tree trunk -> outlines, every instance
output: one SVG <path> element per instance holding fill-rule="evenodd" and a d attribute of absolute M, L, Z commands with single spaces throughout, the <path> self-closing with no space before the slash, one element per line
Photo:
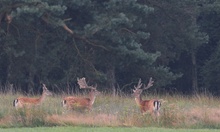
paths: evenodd
<path fill-rule="evenodd" d="M 107 70 L 107 74 L 106 72 L 107 76 L 107 82 L 108 86 L 111 90 L 114 97 L 116 95 L 116 91 L 115 82 L 116 84 L 115 75 L 115 67 L 113 65 L 109 65 L 108 69 Z"/>
<path fill-rule="evenodd" d="M 34 80 L 33 74 L 31 70 L 29 70 L 28 73 L 28 80 L 27 85 L 28 93 L 33 95 L 36 91 L 39 93 L 39 90 L 35 90 L 34 88 L 34 84 L 33 80 Z"/>
<path fill-rule="evenodd" d="M 191 56 L 192 62 L 192 84 L 193 94 L 197 94 L 198 92 L 198 85 L 197 72 L 197 68 L 196 57 L 195 52 L 192 52 Z"/>

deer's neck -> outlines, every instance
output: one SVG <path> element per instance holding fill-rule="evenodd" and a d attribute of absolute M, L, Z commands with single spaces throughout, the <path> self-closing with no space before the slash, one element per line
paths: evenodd
<path fill-rule="evenodd" d="M 90 103 L 92 106 L 95 101 L 96 95 L 95 97 L 94 93 L 90 93 Z"/>
<path fill-rule="evenodd" d="M 40 104 L 42 102 L 44 102 L 42 101 L 46 98 L 46 94 L 42 93 L 41 98 L 40 96 L 38 104 Z"/>
<path fill-rule="evenodd" d="M 137 105 L 141 105 L 142 99 L 140 95 L 139 95 L 135 97 L 135 102 L 136 100 Z"/>

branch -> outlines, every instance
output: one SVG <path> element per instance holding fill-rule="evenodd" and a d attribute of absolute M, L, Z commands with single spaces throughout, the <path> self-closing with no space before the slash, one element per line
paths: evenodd
<path fill-rule="evenodd" d="M 72 35 L 72 37 L 79 39 L 85 42 L 86 43 L 87 43 L 96 47 L 99 47 L 103 49 L 108 50 L 107 48 L 101 45 L 98 45 L 93 42 L 89 40 L 85 37 L 84 36 L 80 36 L 74 33 L 73 30 L 68 27 L 64 22 L 65 21 L 71 20 L 69 19 L 71 18 L 67 19 L 66 19 L 62 21 L 62 23 L 63 21 L 62 26 L 64 29 L 65 30 Z M 49 14 L 45 13 L 41 18 L 47 23 L 51 23 L 49 17 L 50 17 Z"/>
<path fill-rule="evenodd" d="M 101 49 L 109 50 L 107 48 L 101 45 L 96 44 L 93 42 L 87 39 L 86 37 L 77 35 L 76 34 L 72 34 L 74 38 L 80 39 L 81 40 L 93 46 L 103 48 Z"/>
<path fill-rule="evenodd" d="M 89 64 L 96 73 L 97 71 L 94 65 L 88 60 L 84 58 L 80 52 L 80 51 L 77 46 L 73 38 L 75 49 L 76 49 L 78 54 L 82 59 L 85 63 Z"/>
<path fill-rule="evenodd" d="M 126 28 L 122 28 L 119 30 L 123 31 L 123 30 L 128 32 L 132 34 L 136 34 L 134 32 Z"/>
<path fill-rule="evenodd" d="M 73 32 L 65 23 L 63 26 L 64 30 L 65 30 L 71 34 L 73 34 Z"/>

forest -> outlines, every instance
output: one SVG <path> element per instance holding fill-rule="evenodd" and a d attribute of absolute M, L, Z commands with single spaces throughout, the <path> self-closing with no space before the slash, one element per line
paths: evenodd
<path fill-rule="evenodd" d="M 76 82 L 77 78 L 85 77 L 91 85 L 97 84 L 99 90 L 114 94 L 125 93 L 131 93 L 133 89 L 140 77 L 146 84 L 151 76 L 155 82 L 153 88 L 148 90 L 154 93 L 164 94 L 166 93 L 173 94 L 178 93 L 187 95 L 200 94 L 210 94 L 216 96 L 220 95 L 220 91 L 219 87 L 220 83 L 220 42 L 220 0 L 113 0 L 0 0 L 0 78 L 1 92 L 6 92 L 12 90 L 15 92 L 19 91 L 28 94 L 41 92 L 41 83 L 45 83 L 52 92 L 62 92 L 69 93 L 77 91 L 78 87 Z"/>

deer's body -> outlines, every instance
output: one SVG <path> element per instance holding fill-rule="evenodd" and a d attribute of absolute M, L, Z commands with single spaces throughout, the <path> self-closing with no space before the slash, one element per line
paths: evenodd
<path fill-rule="evenodd" d="M 156 114 L 155 115 L 159 116 L 160 105 L 161 105 L 160 101 L 156 99 L 146 100 L 142 100 L 140 96 L 140 98 L 135 97 L 136 104 L 138 105 L 140 109 L 142 114 L 146 114 L 144 113 L 149 112 L 152 114 Z"/>
<path fill-rule="evenodd" d="M 139 107 L 142 114 L 145 114 L 146 112 L 150 112 L 150 114 L 158 116 L 160 115 L 159 111 L 160 109 L 161 103 L 160 101 L 156 99 L 146 100 L 142 100 L 141 95 L 141 94 L 144 89 L 147 89 L 151 87 L 152 85 L 153 87 L 153 82 L 150 78 L 150 80 L 147 87 L 145 87 L 142 89 L 141 90 L 142 84 L 140 79 L 139 82 L 137 86 L 136 85 L 135 90 L 133 90 L 135 98 L 135 101 L 136 103 Z"/>
<path fill-rule="evenodd" d="M 62 103 L 63 105 L 63 107 L 65 107 L 69 109 L 72 109 L 79 108 L 91 110 L 93 103 L 94 105 L 95 97 L 93 96 L 89 98 L 77 97 L 66 97 L 64 98 Z"/>
<path fill-rule="evenodd" d="M 32 106 L 40 105 L 44 100 L 47 95 L 51 95 L 52 93 L 48 90 L 44 84 L 43 85 L 43 92 L 40 98 L 34 98 L 24 97 L 20 97 L 18 98 L 13 101 L 13 106 L 17 108 L 21 108 L 28 107 L 28 108 Z"/>
<path fill-rule="evenodd" d="M 93 105 L 95 101 L 96 96 L 100 93 L 100 92 L 96 90 L 96 87 L 92 87 L 87 85 L 85 81 L 85 78 L 83 78 L 78 80 L 78 84 L 80 85 L 80 88 L 90 88 L 91 90 L 89 94 L 89 97 L 88 98 L 78 97 L 71 96 L 69 97 L 65 97 L 62 102 L 62 106 L 68 109 L 73 109 L 73 110 L 77 108 L 84 109 L 86 109 L 90 111 L 91 110 Z"/>

